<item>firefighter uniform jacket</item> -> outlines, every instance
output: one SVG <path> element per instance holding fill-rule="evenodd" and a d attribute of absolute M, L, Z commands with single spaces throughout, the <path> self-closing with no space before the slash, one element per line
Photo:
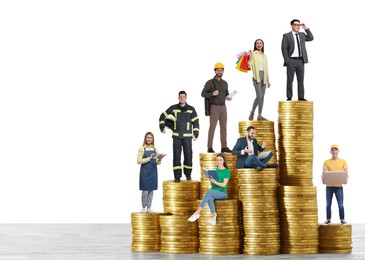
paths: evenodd
<path fill-rule="evenodd" d="M 176 119 L 172 126 L 170 127 L 173 132 L 172 137 L 175 138 L 192 138 L 193 135 L 197 138 L 199 134 L 199 119 L 197 114 L 195 108 L 191 106 L 186 103 L 183 108 L 180 103 L 171 106 L 164 112 L 160 116 L 159 121 L 159 125 L 161 132 L 165 127 L 165 118 L 171 113 Z"/>

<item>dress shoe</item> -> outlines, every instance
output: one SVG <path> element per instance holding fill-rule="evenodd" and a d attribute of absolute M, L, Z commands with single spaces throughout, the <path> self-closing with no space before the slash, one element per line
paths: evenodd
<path fill-rule="evenodd" d="M 174 181 L 175 183 L 179 183 L 180 181 L 180 179 L 178 178 L 176 179 L 174 179 Z"/>
<path fill-rule="evenodd" d="M 210 153 L 215 153 L 215 152 L 212 148 L 208 148 L 207 152 Z"/>
<path fill-rule="evenodd" d="M 280 165 L 277 164 L 267 164 L 267 168 L 276 168 Z"/>
<path fill-rule="evenodd" d="M 232 151 L 227 147 L 223 148 L 221 150 L 222 153 L 231 153 Z"/>
<path fill-rule="evenodd" d="M 287 101 L 291 101 L 291 98 L 287 98 Z"/>
<path fill-rule="evenodd" d="M 190 181 L 191 180 L 191 176 L 188 176 L 187 175 L 186 180 Z"/>
<path fill-rule="evenodd" d="M 299 101 L 307 101 L 307 100 L 303 98 L 299 98 Z"/>

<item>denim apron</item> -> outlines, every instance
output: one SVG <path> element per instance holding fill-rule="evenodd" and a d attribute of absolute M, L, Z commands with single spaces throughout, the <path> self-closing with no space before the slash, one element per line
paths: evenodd
<path fill-rule="evenodd" d="M 150 161 L 146 163 L 141 165 L 140 172 L 140 190 L 148 191 L 151 190 L 157 190 L 158 186 L 157 165 L 156 159 L 155 158 Z M 144 150 L 143 158 L 148 158 L 153 153 L 157 154 L 156 153 L 155 149 L 147 152 L 145 147 Z"/>

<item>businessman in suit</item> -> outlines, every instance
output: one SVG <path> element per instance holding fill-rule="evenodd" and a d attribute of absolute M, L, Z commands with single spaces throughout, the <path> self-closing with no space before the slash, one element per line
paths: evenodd
<path fill-rule="evenodd" d="M 265 168 L 275 168 L 279 166 L 276 164 L 267 164 L 273 155 L 271 151 L 266 158 L 262 159 L 258 159 L 258 152 L 261 152 L 265 150 L 267 144 L 264 140 L 262 143 L 262 146 L 260 146 L 255 138 L 256 134 L 256 130 L 254 126 L 250 126 L 246 128 L 247 135 L 238 139 L 237 142 L 232 151 L 232 155 L 237 155 L 236 167 L 237 169 L 242 168 L 254 168 L 259 171 Z"/>
<path fill-rule="evenodd" d="M 304 64 L 308 63 L 308 59 L 305 41 L 312 41 L 314 38 L 311 32 L 307 26 L 303 23 L 301 24 L 299 20 L 295 19 L 290 22 L 292 31 L 283 35 L 281 47 L 284 60 L 284 64 L 287 68 L 287 101 L 291 101 L 293 93 L 292 94 L 294 76 L 296 73 L 298 88 L 298 100 L 303 101 L 307 101 L 304 97 Z M 301 26 L 306 32 L 299 32 Z"/>

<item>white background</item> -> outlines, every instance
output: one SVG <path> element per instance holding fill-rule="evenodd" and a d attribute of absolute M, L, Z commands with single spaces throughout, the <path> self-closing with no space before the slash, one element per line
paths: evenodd
<path fill-rule="evenodd" d="M 247 120 L 255 96 L 250 74 L 235 70 L 236 54 L 252 48 L 257 37 L 264 40 L 272 86 L 266 93 L 263 115 L 276 123 L 278 118 L 278 102 L 286 100 L 286 72 L 280 50 L 282 34 L 290 31 L 290 21 L 296 17 L 308 25 L 314 36 L 314 41 L 307 43 L 309 62 L 305 68 L 305 97 L 314 103 L 314 142 L 313 181 L 318 193 L 319 222 L 325 221 L 325 188 L 320 182 L 323 160 L 330 158 L 329 147 L 334 142 L 340 146 L 340 156 L 348 161 L 350 179 L 344 190 L 346 220 L 351 223 L 363 222 L 365 214 L 359 204 L 364 189 L 363 154 L 363 109 L 364 98 L 363 65 L 364 57 L 362 35 L 363 14 L 360 1 L 319 1 L 307 2 L 277 1 L 208 1 L 1 1 L 0 8 L 0 222 L 77 222 L 82 223 L 101 222 L 130 223 L 130 212 L 140 211 L 139 168 L 136 161 L 138 148 L 142 145 L 144 135 L 148 130 L 154 133 L 157 148 L 168 155 L 159 167 L 159 187 L 153 200 L 153 210 L 162 211 L 162 181 L 173 179 L 172 166 L 172 142 L 170 132 L 161 135 L 158 126 L 159 115 L 171 105 L 178 102 L 177 95 L 181 89 L 188 92 L 187 102 L 195 107 L 200 117 L 201 135 L 193 145 L 194 157 L 193 179 L 200 179 L 199 153 L 206 152 L 208 117 L 204 116 L 203 99 L 200 94 L 205 82 L 214 75 L 213 66 L 218 61 L 225 65 L 224 79 L 229 83 L 229 91 L 237 89 L 238 93 L 228 105 L 228 143 L 231 149 L 238 138 L 238 121 Z M 337 201 L 333 200 L 333 221 L 338 221 Z M 220 151 L 219 132 L 217 127 L 214 149 Z M 294 100 L 298 96 L 294 83 Z"/>

